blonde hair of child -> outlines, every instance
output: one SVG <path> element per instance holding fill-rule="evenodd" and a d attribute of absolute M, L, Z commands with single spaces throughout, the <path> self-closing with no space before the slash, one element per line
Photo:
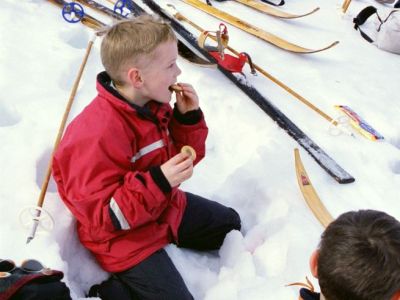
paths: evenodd
<path fill-rule="evenodd" d="M 129 67 L 136 66 L 145 58 L 151 60 L 157 46 L 168 41 L 176 41 L 177 39 L 171 27 L 158 17 L 151 15 L 142 15 L 134 19 L 125 20 L 118 22 L 104 31 L 105 35 L 101 44 L 101 58 L 104 68 L 115 84 L 120 85 L 124 85 L 123 74 Z"/>

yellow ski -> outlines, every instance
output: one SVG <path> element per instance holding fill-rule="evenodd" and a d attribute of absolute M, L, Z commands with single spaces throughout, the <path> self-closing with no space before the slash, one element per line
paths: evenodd
<path fill-rule="evenodd" d="M 315 216 L 324 227 L 327 227 L 333 220 L 333 218 L 324 205 L 320 199 L 313 186 L 307 174 L 303 164 L 300 157 L 299 151 L 297 148 L 294 150 L 295 158 L 295 162 L 296 172 L 298 183 L 304 198 L 307 204 Z"/>
<path fill-rule="evenodd" d="M 224 21 L 240 29 L 257 37 L 282 49 L 292 52 L 304 54 L 314 53 L 326 50 L 331 48 L 339 43 L 337 40 L 328 46 L 318 49 L 310 49 L 302 47 L 287 41 L 275 35 L 263 30 L 229 14 L 217 9 L 202 2 L 198 0 L 180 0 L 183 2 L 203 11 L 204 12 L 214 17 Z"/>

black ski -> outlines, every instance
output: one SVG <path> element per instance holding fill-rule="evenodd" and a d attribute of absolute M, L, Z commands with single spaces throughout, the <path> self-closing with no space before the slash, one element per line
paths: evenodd
<path fill-rule="evenodd" d="M 201 57 L 195 53 L 183 42 L 178 38 L 178 51 L 181 57 L 187 60 L 192 63 L 204 66 L 209 67 L 215 66 L 215 63 L 209 61 Z M 112 18 L 119 20 L 126 18 L 127 17 L 117 13 L 113 10 L 95 1 L 91 0 L 74 0 L 80 3 L 95 10 L 107 15 Z M 136 16 L 146 12 L 139 6 L 135 5 L 136 6 L 129 7 L 133 10 L 131 12 Z"/>
<path fill-rule="evenodd" d="M 255 89 L 245 77 L 234 74 L 218 66 L 219 70 L 237 86 L 269 116 L 308 152 L 321 167 L 339 183 L 350 183 L 356 180 L 338 164 L 314 142 L 284 114 Z M 156 3 L 152 0 L 142 0 L 154 12 L 170 22 L 171 25 L 179 36 L 183 37 L 187 42 L 209 60 L 216 63 L 215 59 L 206 51 L 197 45 L 197 39 L 178 21 L 171 16 Z M 133 14 L 144 12 L 143 8 L 131 0 L 128 0 L 133 9 Z M 88 2 L 90 0 L 79 0 Z M 89 2 L 96 2 L 91 0 Z M 102 5 L 98 3 L 96 5 Z"/>
<path fill-rule="evenodd" d="M 350 183 L 356 180 L 338 164 L 314 142 L 298 127 L 285 115 L 262 95 L 243 77 L 239 77 L 226 70 L 219 66 L 218 69 L 237 86 L 268 115 L 283 129 L 305 149 L 323 169 L 337 181 L 340 183 Z M 206 51 L 198 46 L 196 38 L 178 21 L 171 16 L 156 3 L 152 0 L 143 0 L 144 3 L 153 11 L 170 22 L 175 31 L 181 36 L 185 38 L 189 43 L 211 61 L 215 61 L 211 55 Z M 139 7 L 133 1 L 129 0 L 134 7 Z"/>

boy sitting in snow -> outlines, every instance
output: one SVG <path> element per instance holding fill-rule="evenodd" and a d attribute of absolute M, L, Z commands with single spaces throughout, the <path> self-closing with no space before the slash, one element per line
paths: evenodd
<path fill-rule="evenodd" d="M 300 291 L 301 298 L 305 300 L 399 300 L 400 296 L 400 222 L 383 212 L 371 210 L 361 210 L 356 212 L 348 212 L 341 215 L 327 227 L 322 235 L 319 247 L 312 255 L 310 259 L 310 266 L 313 276 L 317 278 L 321 289 L 321 296 L 306 289 Z"/>
<path fill-rule="evenodd" d="M 107 30 L 101 45 L 101 58 L 106 71 L 99 74 L 97 78 L 98 95 L 70 124 L 55 154 L 53 165 L 53 173 L 61 198 L 77 219 L 78 236 L 83 245 L 92 252 L 103 269 L 113 274 L 112 280 L 125 288 L 130 299 L 194 299 L 163 247 L 170 243 L 183 247 L 201 250 L 219 249 L 228 231 L 240 229 L 240 217 L 234 210 L 217 203 L 183 191 L 177 187 L 192 176 L 193 168 L 205 155 L 205 142 L 208 130 L 199 103 L 197 93 L 189 83 L 179 83 L 174 110 L 170 105 L 172 92 L 169 88 L 175 83 L 181 71 L 177 65 L 177 40 L 170 26 L 151 16 L 144 16 L 118 23 Z M 195 149 L 196 157 L 179 151 L 186 144 Z"/>

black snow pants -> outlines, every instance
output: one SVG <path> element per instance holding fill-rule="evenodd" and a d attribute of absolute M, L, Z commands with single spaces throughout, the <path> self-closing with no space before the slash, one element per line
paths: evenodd
<path fill-rule="evenodd" d="M 113 274 L 109 279 L 101 284 L 98 289 L 98 295 L 104 300 L 118 299 L 121 300 L 141 299 L 158 300 L 189 300 L 193 298 L 182 278 L 175 266 L 164 249 L 161 249 L 130 269 L 122 272 Z M 187 204 L 178 232 L 177 247 L 188 248 L 203 251 L 212 250 L 216 250 L 220 248 L 227 233 L 233 230 L 240 230 L 241 226 L 241 222 L 240 217 L 236 211 L 231 208 L 190 193 L 186 193 L 187 197 Z"/>

